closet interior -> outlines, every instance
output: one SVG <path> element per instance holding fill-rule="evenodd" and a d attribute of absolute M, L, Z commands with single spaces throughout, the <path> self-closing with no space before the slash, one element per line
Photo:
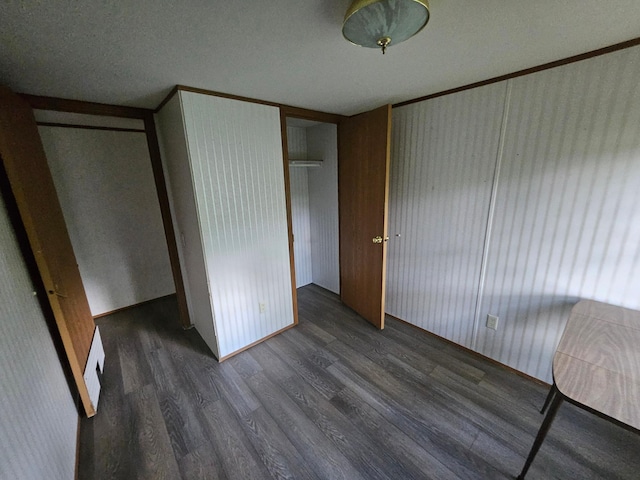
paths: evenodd
<path fill-rule="evenodd" d="M 287 117 L 286 122 L 289 173 L 296 282 L 296 288 L 313 283 L 337 294 L 340 294 L 338 192 L 337 135 L 337 124 Z"/>

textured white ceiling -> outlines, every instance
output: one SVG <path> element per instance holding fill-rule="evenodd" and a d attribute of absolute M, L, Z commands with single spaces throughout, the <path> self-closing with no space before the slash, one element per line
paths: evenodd
<path fill-rule="evenodd" d="M 341 37 L 341 19 L 351 0 L 200 0 L 162 1 L 158 0 L 77 1 L 5 1 L 0 4 L 0 81 L 19 92 L 154 108 L 176 83 L 334 113 L 354 114 L 389 102 L 393 103 L 452 88 L 607 46 L 640 36 L 640 0 L 430 0 L 432 17 L 425 30 L 411 40 L 390 48 L 385 56 L 376 50 L 353 46 Z"/>

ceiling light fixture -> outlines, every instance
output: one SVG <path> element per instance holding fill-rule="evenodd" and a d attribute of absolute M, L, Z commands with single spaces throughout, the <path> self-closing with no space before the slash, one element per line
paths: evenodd
<path fill-rule="evenodd" d="M 400 43 L 415 35 L 425 27 L 430 18 L 429 6 L 427 0 L 354 0 L 345 15 L 342 31 L 345 38 L 353 44 L 371 48 L 381 48 L 384 55 L 388 46 Z"/>

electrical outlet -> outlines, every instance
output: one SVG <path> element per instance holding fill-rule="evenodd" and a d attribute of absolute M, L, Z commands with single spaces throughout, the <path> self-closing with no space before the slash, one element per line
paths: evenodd
<path fill-rule="evenodd" d="M 492 315 L 487 315 L 486 327 L 490 329 L 497 330 L 498 323 L 499 319 L 499 317 Z"/>
<path fill-rule="evenodd" d="M 259 303 L 259 313 L 261 313 L 262 314 L 266 312 L 266 304 L 264 303 Z"/>

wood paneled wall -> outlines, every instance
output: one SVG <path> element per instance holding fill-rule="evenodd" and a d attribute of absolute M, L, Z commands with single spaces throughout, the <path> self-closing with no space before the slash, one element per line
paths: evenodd
<path fill-rule="evenodd" d="M 560 67 L 394 109 L 387 312 L 457 342 L 537 378 L 550 382 L 551 360 L 572 304 L 583 297 L 640 309 L 640 188 L 640 53 L 638 46 Z M 486 314 L 501 317 L 497 331 L 485 328 Z"/>

